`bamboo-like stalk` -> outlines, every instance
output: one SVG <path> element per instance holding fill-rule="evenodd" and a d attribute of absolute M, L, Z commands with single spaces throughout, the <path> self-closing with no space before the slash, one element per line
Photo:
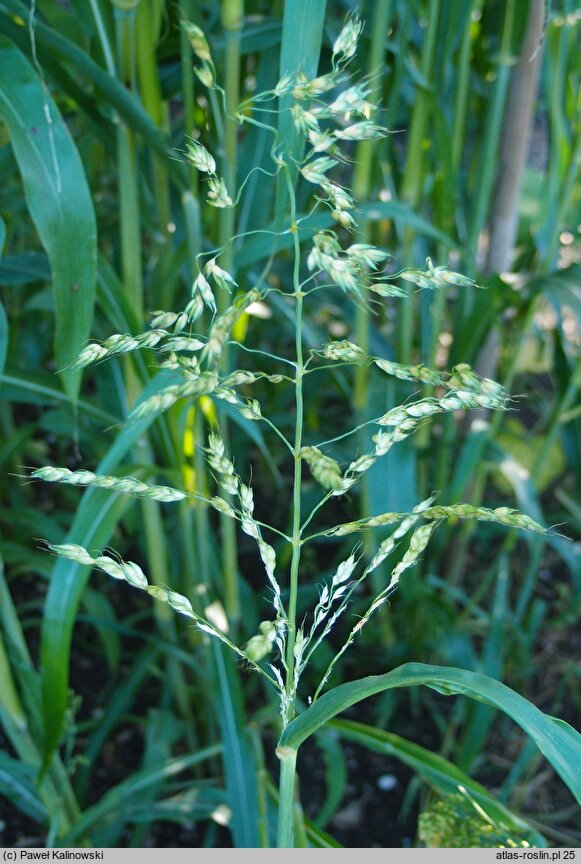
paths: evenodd
<path fill-rule="evenodd" d="M 496 183 L 496 192 L 491 209 L 489 242 L 484 270 L 487 274 L 500 273 L 510 268 L 518 221 L 518 204 L 522 179 L 529 145 L 540 67 L 542 34 L 545 15 L 545 0 L 532 0 L 527 27 L 518 61 L 512 70 L 509 91 L 500 142 L 499 170 Z M 482 377 L 496 378 L 500 343 L 500 333 L 498 327 L 493 327 L 490 331 L 479 356 L 476 366 Z"/>
<path fill-rule="evenodd" d="M 294 464 L 292 518 L 292 550 L 287 618 L 286 689 L 288 704 L 288 720 L 294 716 L 294 650 L 296 639 L 296 623 L 299 577 L 302 544 L 301 535 L 301 455 L 304 416 L 303 399 L 303 379 L 305 370 L 303 352 L 303 294 L 300 281 L 300 243 L 296 221 L 296 197 L 290 172 L 285 164 L 285 174 L 290 206 L 290 229 L 292 233 L 294 250 L 293 277 L 293 286 L 296 305 L 295 315 L 295 432 L 293 448 Z M 295 769 L 296 765 L 296 750 L 281 756 L 278 822 L 278 847 L 289 848 L 293 845 Z"/>
<path fill-rule="evenodd" d="M 509 268 L 518 224 L 518 202 L 530 139 L 540 67 L 542 49 L 541 45 L 545 10 L 544 0 L 532 0 L 527 27 L 518 61 L 511 71 L 510 86 L 500 140 L 499 169 L 496 184 L 496 193 L 491 210 L 490 225 L 490 236 L 485 267 L 486 273 L 499 273 Z"/>
<path fill-rule="evenodd" d="M 144 316 L 143 303 L 143 283 L 141 253 L 140 218 L 137 160 L 134 134 L 127 124 L 120 122 L 118 127 L 117 144 L 119 187 L 121 260 L 121 269 L 125 291 L 137 321 L 142 321 Z M 134 91 L 136 86 L 135 52 L 135 9 L 126 10 L 116 7 L 115 14 L 118 73 L 124 85 L 130 90 Z M 130 398 L 138 393 L 129 393 Z"/>
<path fill-rule="evenodd" d="M 475 275 L 477 268 L 477 251 L 480 234 L 486 222 L 489 205 L 495 180 L 495 170 L 497 163 L 496 155 L 498 151 L 504 110 L 510 78 L 512 60 L 510 54 L 510 48 L 514 24 L 515 10 L 515 0 L 507 0 L 502 33 L 500 52 L 497 65 L 496 76 L 486 118 L 484 141 L 478 162 L 477 191 L 475 202 L 473 206 L 473 217 L 471 222 L 465 247 L 464 270 L 470 277 Z"/>

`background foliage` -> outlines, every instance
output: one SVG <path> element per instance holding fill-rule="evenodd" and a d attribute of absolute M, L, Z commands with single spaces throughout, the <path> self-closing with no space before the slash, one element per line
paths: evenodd
<path fill-rule="evenodd" d="M 436 489 L 443 504 L 463 499 L 488 506 L 513 505 L 578 542 L 580 529 L 581 421 L 578 406 L 581 299 L 581 166 L 579 12 L 573 0 L 448 2 L 192 2 L 73 0 L 67 4 L 0 0 L 1 230 L 0 291 L 1 555 L 5 566 L 0 583 L 0 786 L 4 841 L 100 845 L 266 845 L 272 836 L 275 766 L 270 757 L 279 717 L 259 685 L 228 656 L 168 614 L 114 584 L 99 585 L 68 561 L 54 564 L 35 540 L 60 543 L 67 535 L 93 549 L 111 545 L 144 564 L 159 585 L 171 585 L 224 615 L 241 641 L 254 635 L 266 607 L 254 550 L 200 507 L 134 502 L 99 490 L 49 489 L 14 479 L 28 467 L 53 464 L 120 472 L 193 490 L 209 484 L 198 454 L 217 407 L 207 399 L 190 410 L 120 427 L 139 394 L 160 389 L 145 352 L 95 367 L 82 377 L 69 368 L 88 338 L 141 332 L 152 310 L 178 308 L 189 295 L 195 254 L 268 219 L 276 225 L 285 202 L 264 175 L 247 185 L 238 218 L 209 208 L 183 155 L 188 134 L 199 138 L 219 160 L 230 189 L 239 185 L 253 165 L 266 165 L 270 140 L 260 128 L 240 136 L 192 70 L 195 59 L 180 19 L 201 25 L 209 39 L 230 108 L 257 89 L 273 88 L 283 71 L 300 66 L 313 76 L 352 8 L 367 20 L 357 61 L 386 110 L 380 120 L 394 132 L 386 142 L 361 142 L 354 153 L 352 189 L 362 204 L 357 237 L 389 249 L 398 266 L 449 263 L 485 287 L 419 294 L 380 315 L 352 314 L 340 295 L 326 294 L 304 330 L 307 344 L 354 334 L 379 357 L 446 367 L 463 360 L 501 381 L 515 397 L 512 411 L 494 417 L 454 418 L 423 430 L 371 473 L 361 493 L 345 505 L 352 515 L 408 510 Z M 512 830 L 538 831 L 553 845 L 579 845 L 576 804 L 533 746 L 490 707 L 413 689 L 382 694 L 347 720 L 333 721 L 303 755 L 304 843 L 391 846 L 415 840 L 418 811 L 441 813 L 434 796 L 464 786 L 512 819 Z M 544 710 L 575 723 L 580 701 L 578 622 L 581 582 L 577 544 L 559 535 L 526 537 L 475 522 L 448 526 L 340 673 L 344 681 L 413 660 L 457 666 L 499 678 Z M 337 375 L 329 389 L 307 391 L 309 432 L 332 428 L 347 414 L 363 419 L 410 396 L 413 388 L 362 371 L 354 381 Z M 238 461 L 254 461 L 257 511 L 284 520 L 284 483 L 276 443 L 230 418 L 230 445 Z M 281 305 L 241 319 L 236 336 L 282 354 L 293 332 Z M 233 249 L 229 268 L 245 291 L 257 280 L 271 247 L 249 237 Z M 323 540 L 303 573 L 301 603 L 311 604 L 318 581 L 345 556 L 339 540 Z M 266 388 L 259 397 L 274 420 L 286 409 Z M 284 249 L 275 268 L 281 284 L 290 277 Z M 309 189 L 296 182 L 300 207 L 307 210 Z M 431 817 L 420 822 L 419 840 L 428 840 Z M 386 826 L 386 802 L 395 816 Z"/>

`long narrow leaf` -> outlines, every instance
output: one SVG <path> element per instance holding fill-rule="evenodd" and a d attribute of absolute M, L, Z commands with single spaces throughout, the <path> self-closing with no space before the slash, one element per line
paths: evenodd
<path fill-rule="evenodd" d="M 0 113 L 5 121 L 23 180 L 29 210 L 51 263 L 55 299 L 56 321 L 55 347 L 56 361 L 68 394 L 75 400 L 81 377 L 69 368 L 76 359 L 89 335 L 93 318 L 96 283 L 97 233 L 94 209 L 83 166 L 75 145 L 54 103 L 33 67 L 16 47 L 4 44 L 0 49 Z"/>
<path fill-rule="evenodd" d="M 55 348 L 57 365 L 60 370 L 67 393 L 74 400 L 79 390 L 80 376 L 68 368 L 75 361 L 90 333 L 93 316 L 97 270 L 97 229 L 93 204 L 82 163 L 74 143 L 52 99 L 32 66 L 17 48 L 9 46 L 0 50 L 0 111 L 7 126 L 23 181 L 29 211 L 51 262 L 55 300 L 56 318 Z"/>
<path fill-rule="evenodd" d="M 440 667 L 414 663 L 408 663 L 384 675 L 371 676 L 341 685 L 326 693 L 302 714 L 289 724 L 283 732 L 278 746 L 296 749 L 312 734 L 330 719 L 365 698 L 390 689 L 420 685 L 426 685 L 446 695 L 462 694 L 501 709 L 514 719 L 530 736 L 581 804 L 581 777 L 577 767 L 581 762 L 581 735 L 568 724 L 546 715 L 527 700 L 500 682 L 475 672 L 449 667 Z"/>

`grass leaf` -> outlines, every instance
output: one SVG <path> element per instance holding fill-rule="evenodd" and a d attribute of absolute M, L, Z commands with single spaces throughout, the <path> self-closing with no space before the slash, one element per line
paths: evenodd
<path fill-rule="evenodd" d="M 500 682 L 478 673 L 450 667 L 439 667 L 416 663 L 408 663 L 384 675 L 371 676 L 338 686 L 324 695 L 285 728 L 279 742 L 279 746 L 295 749 L 326 722 L 352 705 L 372 695 L 394 688 L 414 686 L 423 684 L 446 695 L 462 694 L 499 708 L 507 713 L 528 733 L 581 804 L 581 777 L 576 767 L 581 761 L 581 735 L 567 724 L 546 715 L 527 700 Z"/>
<path fill-rule="evenodd" d="M 55 346 L 56 360 L 67 393 L 74 400 L 79 392 L 80 376 L 68 368 L 76 359 L 90 333 L 93 317 L 96 283 L 97 233 L 94 209 L 83 166 L 75 145 L 53 101 L 33 67 L 15 46 L 3 42 L 0 48 L 0 112 L 7 126 L 24 185 L 29 211 L 51 262 L 55 298 L 56 320 Z"/>

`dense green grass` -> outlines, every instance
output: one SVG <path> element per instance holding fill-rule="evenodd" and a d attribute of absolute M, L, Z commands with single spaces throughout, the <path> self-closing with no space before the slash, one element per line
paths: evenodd
<path fill-rule="evenodd" d="M 89 572 L 62 560 L 54 566 L 36 539 L 59 543 L 67 536 L 93 550 L 112 545 L 163 585 L 224 607 L 239 643 L 255 634 L 267 608 L 253 547 L 205 509 L 182 502 L 167 508 L 94 489 L 46 488 L 13 479 L 44 463 L 88 468 L 203 492 L 213 486 L 199 453 L 217 409 L 210 402 L 121 426 L 134 402 L 168 383 L 153 371 L 153 355 L 139 351 L 79 374 L 69 368 L 88 338 L 143 332 L 151 310 L 181 308 L 189 296 L 196 254 L 264 221 L 280 228 L 289 195 L 262 173 L 248 183 L 237 217 L 205 206 L 205 188 L 184 158 L 186 135 L 195 133 L 216 157 L 232 189 L 257 165 L 268 168 L 271 138 L 261 127 L 238 129 L 191 70 L 196 60 L 180 18 L 204 26 L 229 108 L 299 65 L 313 76 L 342 26 L 347 3 L 167 3 L 145 0 L 128 12 L 99 0 L 66 8 L 38 1 L 34 14 L 19 0 L 0 2 L 0 112 L 5 123 L 0 158 L 3 186 L 0 330 L 2 507 L 1 699 L 2 753 L 0 792 L 23 815 L 22 830 L 54 843 L 139 846 L 162 819 L 199 824 L 194 842 L 264 845 L 272 840 L 274 817 L 269 743 L 278 733 L 277 709 L 268 695 L 229 655 L 174 618 L 167 607 L 88 580 Z M 513 257 L 496 269 L 484 241 L 504 199 L 496 172 L 507 152 L 509 100 L 519 98 L 514 68 L 536 3 L 453 3 L 419 2 L 362 3 L 366 24 L 355 63 L 387 110 L 378 120 L 394 131 L 388 139 L 356 145 L 352 186 L 361 203 L 357 240 L 378 244 L 395 255 L 395 269 L 432 259 L 473 276 L 484 288 L 409 294 L 403 304 L 371 315 L 329 292 L 313 305 L 303 331 L 306 346 L 353 334 L 371 354 L 444 368 L 462 360 L 489 370 L 518 398 L 510 412 L 475 423 L 454 416 L 424 429 L 369 473 L 361 491 L 337 509 L 337 521 L 387 511 L 406 511 L 437 489 L 442 504 L 468 498 L 474 505 L 511 506 L 578 539 L 581 418 L 578 412 L 579 276 L 579 18 L 573 2 L 554 3 L 543 23 L 538 95 L 533 101 L 531 154 L 510 166 L 523 179 L 512 207 L 516 230 Z M 574 633 L 581 583 L 577 547 L 554 533 L 547 539 L 508 535 L 495 525 L 449 524 L 402 587 L 396 602 L 364 635 L 364 652 L 343 667 L 334 683 L 415 661 L 456 666 L 501 679 L 547 712 L 574 721 L 579 705 Z M 456 770 L 500 789 L 496 805 L 518 811 L 552 843 L 579 843 L 569 801 L 551 777 L 543 786 L 557 802 L 550 810 L 525 793 L 531 778 L 542 783 L 540 758 L 486 705 L 457 700 L 452 708 L 425 690 L 385 695 L 373 703 L 366 747 L 381 727 L 405 736 L 407 716 L 419 731 L 427 716 L 436 753 L 416 753 L 414 767 L 427 786 L 411 785 L 404 810 L 420 806 L 427 787 L 446 792 Z M 326 389 L 308 388 L 307 434 L 319 436 L 347 416 L 363 420 L 409 398 L 418 387 L 358 370 L 355 380 L 338 373 Z M 222 417 L 237 465 L 252 459 L 261 516 L 283 519 L 286 476 L 277 447 L 251 423 L 229 414 Z M 340 540 L 323 538 L 304 563 L 298 609 L 309 609 L 321 582 L 349 552 Z M 281 305 L 272 319 L 242 318 L 236 336 L 277 354 L 292 351 L 293 331 Z M 246 291 L 257 281 L 272 252 L 272 241 L 253 236 L 232 247 L 228 268 Z M 508 761 L 490 776 L 483 755 L 509 735 Z M 265 387 L 257 391 L 272 420 L 285 422 L 286 403 Z M 336 794 L 320 827 L 304 826 L 308 842 L 319 844 L 341 797 Z M 278 130 L 300 158 L 302 146 L 283 112 Z M 283 242 L 272 278 L 287 280 L 291 262 Z M 225 804 L 234 802 L 229 834 L 215 835 Z M 295 184 L 299 211 L 310 208 L 308 186 Z M 132 742 L 132 757 L 120 765 L 123 734 Z M 326 761 L 329 796 L 339 770 Z M 396 756 L 411 745 L 393 740 Z"/>

